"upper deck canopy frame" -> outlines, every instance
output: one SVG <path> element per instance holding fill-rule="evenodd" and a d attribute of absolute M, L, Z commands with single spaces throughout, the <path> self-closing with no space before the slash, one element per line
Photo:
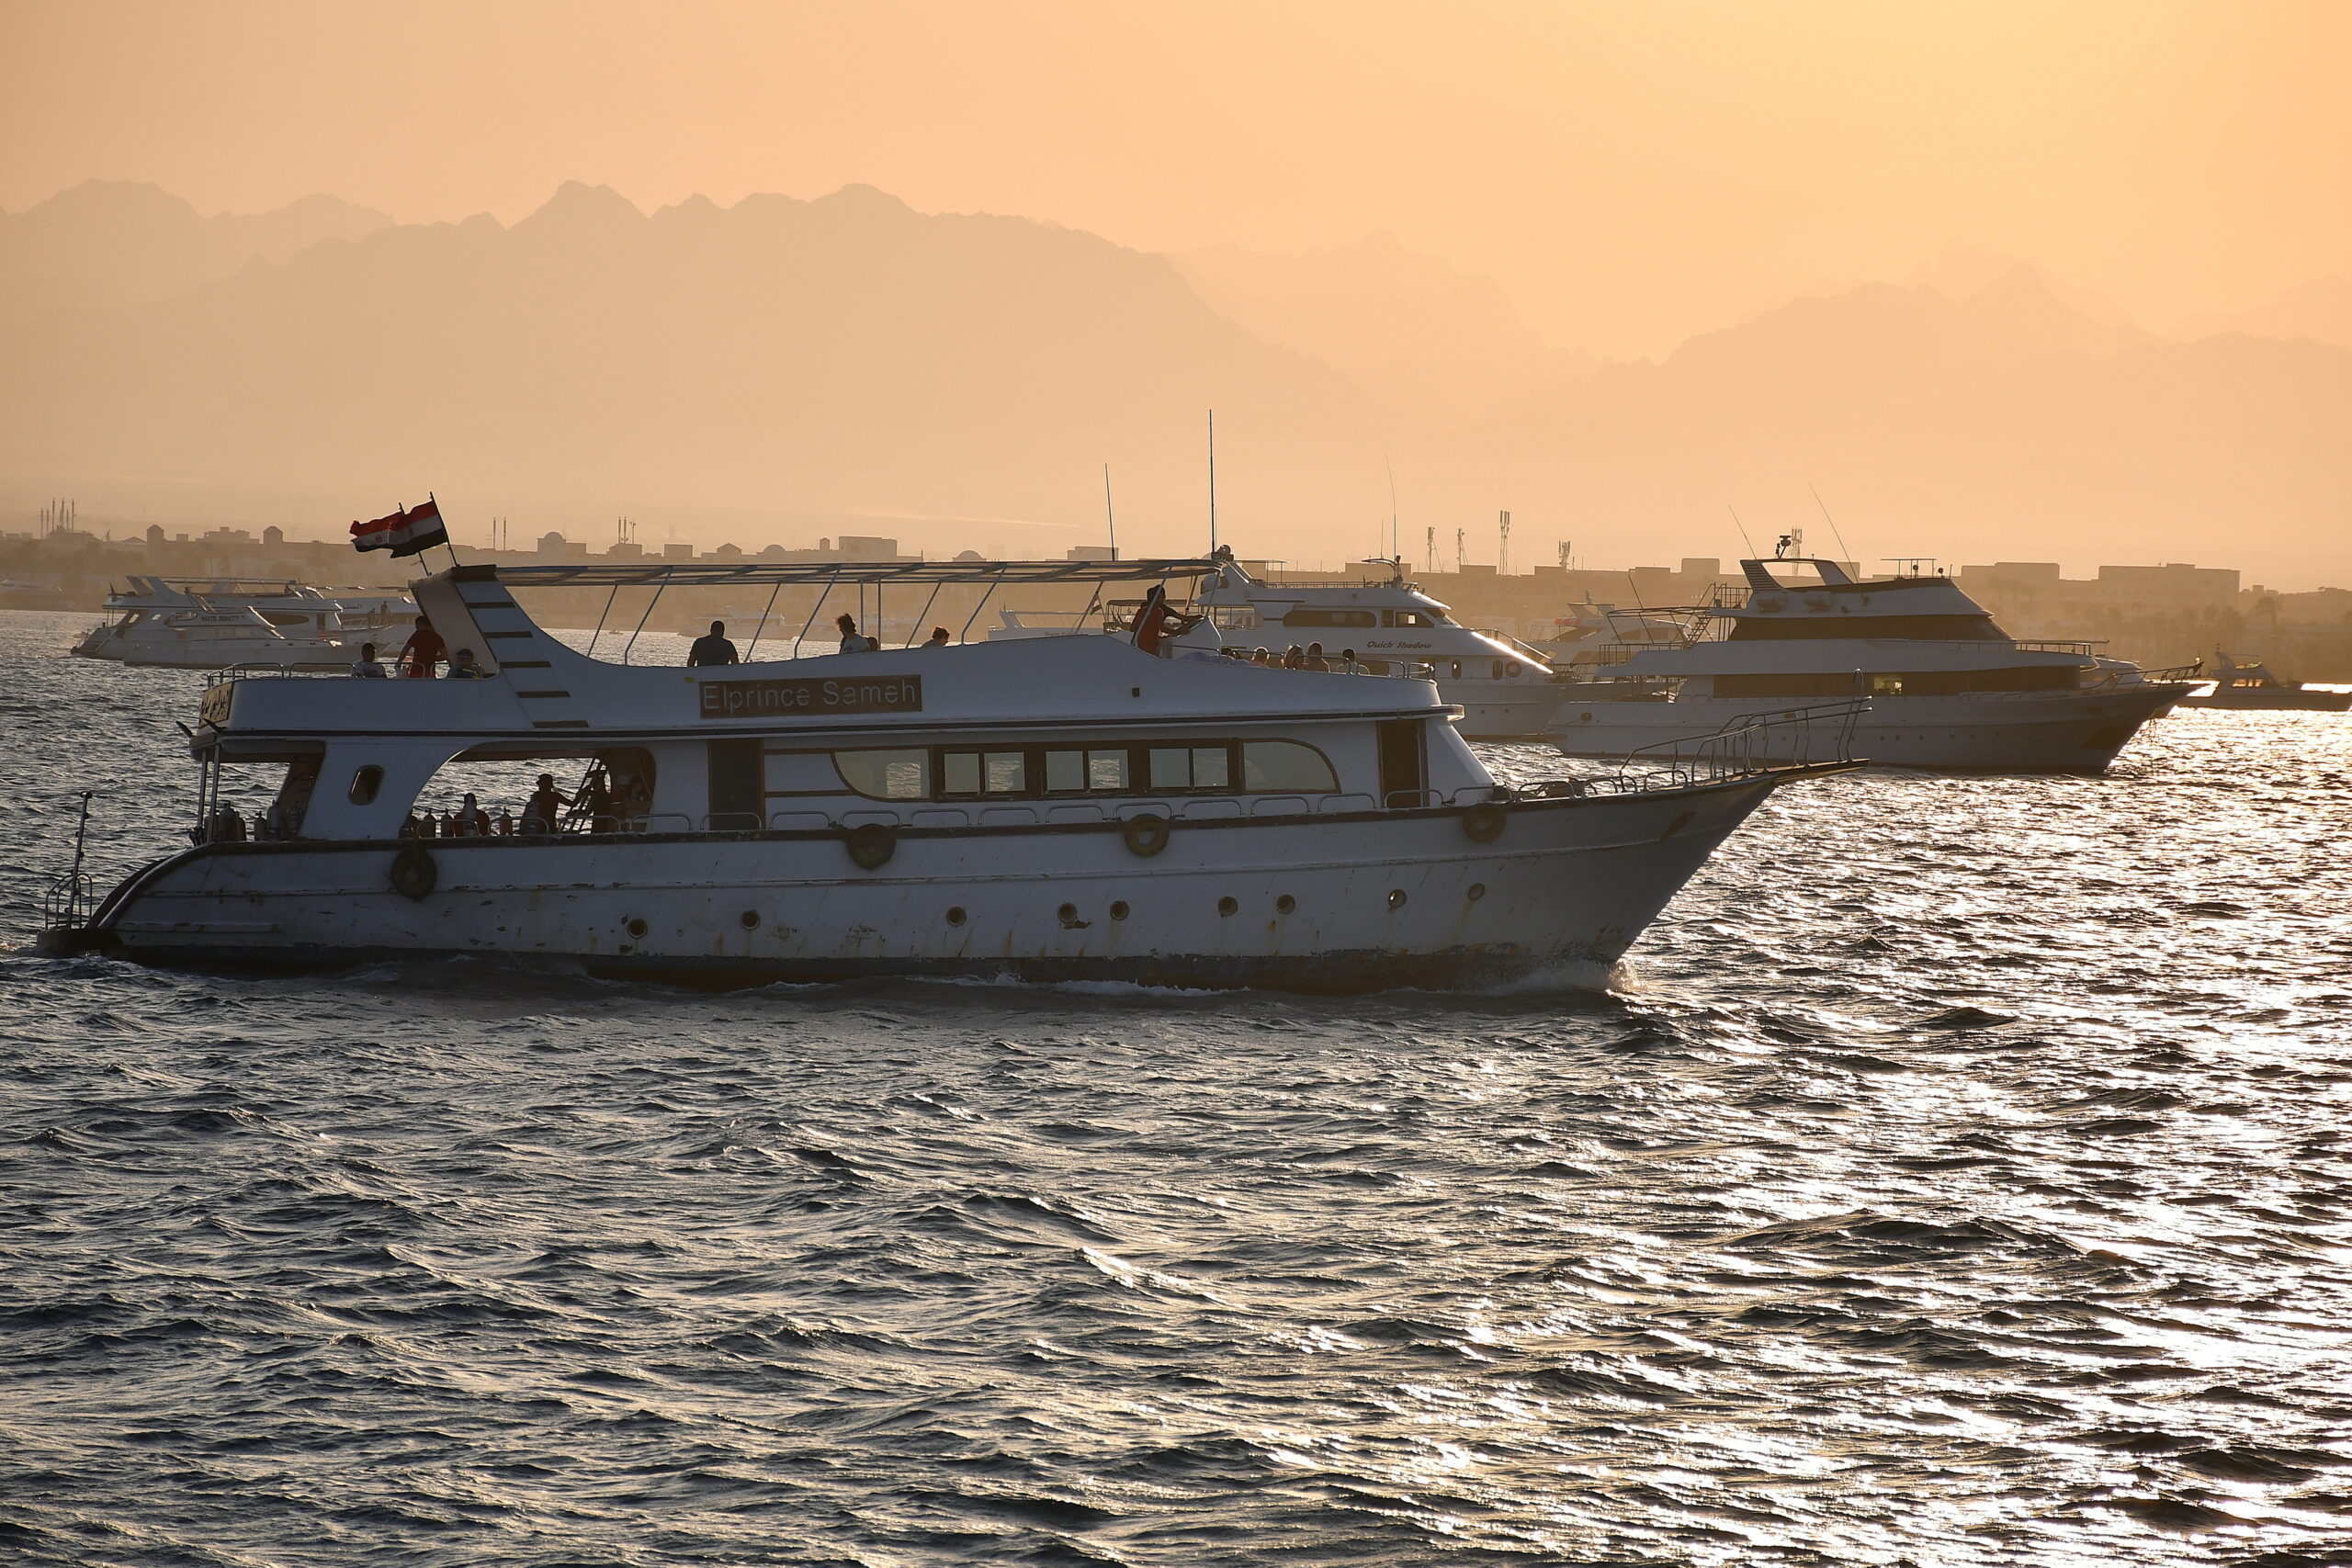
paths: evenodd
<path fill-rule="evenodd" d="M 670 563 L 658 561 L 492 567 L 489 571 L 512 589 L 605 586 L 611 591 L 588 647 L 591 658 L 620 587 L 650 587 L 655 591 L 623 649 L 622 663 L 628 663 L 635 644 L 663 592 L 671 588 L 770 585 L 771 593 L 750 644 L 755 652 L 783 587 L 813 585 L 822 591 L 793 643 L 795 656 L 834 586 L 857 585 L 874 585 L 878 592 L 891 583 L 930 588 L 933 600 L 941 588 L 953 584 L 978 585 L 985 590 L 964 628 L 965 636 L 997 590 L 1007 585 L 1091 584 L 1096 590 L 1080 621 L 1095 613 L 1102 585 L 1117 582 L 1166 582 L 1217 571 L 1227 563 L 1222 558 L 1161 558 L 1118 561 L 990 561 Z M 929 615 L 929 599 L 915 626 Z"/>

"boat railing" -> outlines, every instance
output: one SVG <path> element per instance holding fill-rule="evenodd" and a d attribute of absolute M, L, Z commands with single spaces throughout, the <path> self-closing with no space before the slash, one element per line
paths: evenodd
<path fill-rule="evenodd" d="M 1750 776 L 1781 768 L 1852 761 L 1852 735 L 1858 719 L 1871 705 L 1865 698 L 1749 715 L 1730 720 L 1713 733 L 1656 742 L 1627 752 L 1617 773 L 1589 784 L 1609 793 L 1636 793 Z"/>
<path fill-rule="evenodd" d="M 86 874 L 73 872 L 52 876 L 41 896 L 41 926 L 43 930 L 77 929 L 85 925 L 96 908 L 97 897 L 94 879 Z"/>

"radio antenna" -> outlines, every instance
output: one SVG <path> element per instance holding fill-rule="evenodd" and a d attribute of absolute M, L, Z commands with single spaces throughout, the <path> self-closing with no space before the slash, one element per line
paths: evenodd
<path fill-rule="evenodd" d="M 1217 548 L 1217 531 L 1214 429 L 1214 410 L 1210 409 L 1207 417 L 1207 446 L 1210 551 L 1213 556 Z"/>
<path fill-rule="evenodd" d="M 1384 464 L 1387 473 L 1388 486 L 1391 491 L 1392 508 L 1388 542 L 1392 557 L 1400 557 L 1397 498 L 1392 462 L 1387 453 L 1384 450 Z"/>
<path fill-rule="evenodd" d="M 1758 558 L 1755 548 L 1746 533 L 1744 525 L 1737 517 L 1736 510 L 1727 505 L 1727 510 L 1730 513 L 1740 534 L 1744 545 L 1747 550 L 1749 559 Z"/>
<path fill-rule="evenodd" d="M 1832 529 L 1833 536 L 1837 539 L 1842 557 L 1849 560 L 1856 559 L 1843 541 L 1842 535 L 1815 488 L 1808 481 L 1808 488 L 1812 492 L 1825 518 Z"/>
<path fill-rule="evenodd" d="M 1105 495 L 1106 523 L 1111 560 L 1117 561 L 1115 536 L 1115 519 L 1113 502 L 1110 464 L 1104 463 L 1103 469 Z"/>

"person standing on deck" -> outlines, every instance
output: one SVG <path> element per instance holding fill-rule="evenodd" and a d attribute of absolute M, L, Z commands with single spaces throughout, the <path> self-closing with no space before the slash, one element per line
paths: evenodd
<path fill-rule="evenodd" d="M 415 619 L 413 631 L 401 650 L 400 660 L 403 675 L 408 678 L 425 679 L 433 678 L 436 665 L 447 658 L 446 644 L 426 615 L 419 615 Z"/>

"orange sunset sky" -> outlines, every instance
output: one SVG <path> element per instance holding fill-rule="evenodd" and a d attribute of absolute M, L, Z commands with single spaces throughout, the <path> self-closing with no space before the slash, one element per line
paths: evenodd
<path fill-rule="evenodd" d="M 1912 284 L 1955 246 L 2022 261 L 2156 335 L 2249 310 L 2312 280 L 2352 274 L 2352 5 L 2312 3 L 1631 4 L 736 5 L 54 5 L 6 0 L 0 25 L 0 210 L 17 213 L 87 178 L 153 182 L 203 211 L 258 212 L 322 191 L 412 223 L 526 217 L 568 179 L 611 186 L 646 213 L 703 193 L 725 207 L 763 191 L 810 199 L 854 182 L 881 187 L 922 212 L 1008 213 L 1089 231 L 1136 251 L 1178 253 L 1225 243 L 1295 254 L 1390 231 L 1405 247 L 1492 278 L 1548 344 L 1611 359 L 1665 359 L 1685 342 L 1796 299 L 1871 283 Z M 2284 560 L 2319 534 L 2307 517 L 2273 553 Z"/>

